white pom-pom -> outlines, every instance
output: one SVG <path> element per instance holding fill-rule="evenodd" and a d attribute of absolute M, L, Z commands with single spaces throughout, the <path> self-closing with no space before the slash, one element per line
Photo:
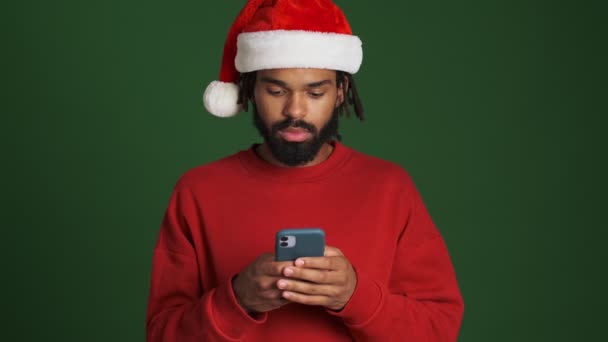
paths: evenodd
<path fill-rule="evenodd" d="M 204 105 L 207 111 L 216 116 L 221 117 L 230 117 L 234 116 L 240 112 L 242 107 L 239 103 L 237 105 L 239 89 L 236 84 L 229 82 L 214 81 L 209 84 L 204 93 L 203 100 Z"/>

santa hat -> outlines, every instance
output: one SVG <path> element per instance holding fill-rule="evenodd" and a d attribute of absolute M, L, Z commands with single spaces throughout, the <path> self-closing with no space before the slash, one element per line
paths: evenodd
<path fill-rule="evenodd" d="M 206 109 L 214 115 L 221 117 L 231 117 L 241 111 L 241 105 L 237 104 L 239 89 L 237 83 L 239 73 L 268 69 L 285 68 L 314 68 L 344 71 L 353 74 L 358 71 L 362 61 L 362 44 L 360 39 L 354 35 L 342 11 L 330 0 L 249 0 L 231 27 L 225 44 L 220 72 L 219 80 L 211 82 L 204 92 L 203 101 Z"/>

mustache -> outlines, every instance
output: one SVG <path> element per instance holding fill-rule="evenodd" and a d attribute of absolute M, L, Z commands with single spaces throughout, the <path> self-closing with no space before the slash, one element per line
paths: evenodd
<path fill-rule="evenodd" d="M 313 125 L 304 121 L 288 118 L 272 126 L 272 132 L 274 136 L 278 131 L 286 129 L 291 127 L 296 128 L 300 128 L 305 129 L 311 133 L 316 134 L 316 127 Z"/>

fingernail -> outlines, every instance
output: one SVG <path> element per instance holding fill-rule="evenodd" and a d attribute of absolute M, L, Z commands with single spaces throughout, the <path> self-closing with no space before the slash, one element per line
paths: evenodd
<path fill-rule="evenodd" d="M 284 273 L 286 276 L 290 276 L 294 273 L 293 269 L 289 268 L 286 268 L 284 272 Z"/>
<path fill-rule="evenodd" d="M 288 298 L 292 295 L 288 292 L 283 292 L 283 297 Z"/>
<path fill-rule="evenodd" d="M 282 280 L 278 282 L 278 287 L 281 288 L 285 288 L 287 286 L 287 282 L 286 282 Z"/>
<path fill-rule="evenodd" d="M 298 259 L 295 261 L 295 265 L 298 266 L 302 266 L 304 265 L 304 261 L 302 259 Z"/>

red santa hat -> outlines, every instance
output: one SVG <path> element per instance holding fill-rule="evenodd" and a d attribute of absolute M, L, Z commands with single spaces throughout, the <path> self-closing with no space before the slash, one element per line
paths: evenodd
<path fill-rule="evenodd" d="M 204 91 L 203 100 L 205 107 L 211 114 L 221 117 L 232 117 L 241 111 L 241 105 L 237 104 L 239 89 L 237 83 L 239 73 L 268 69 L 285 68 L 314 68 L 344 71 L 353 74 L 357 72 L 362 62 L 362 42 L 352 31 L 342 11 L 330 0 L 249 0 L 231 27 L 225 44 L 220 72 L 219 81 L 212 81 Z"/>

